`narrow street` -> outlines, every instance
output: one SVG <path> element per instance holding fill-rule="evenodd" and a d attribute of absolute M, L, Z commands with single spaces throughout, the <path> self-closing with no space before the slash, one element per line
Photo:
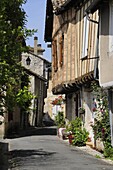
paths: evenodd
<path fill-rule="evenodd" d="M 68 143 L 61 140 L 55 135 L 51 133 L 51 135 L 50 136 L 48 132 L 52 130 L 53 133 L 53 129 L 47 129 L 46 128 L 42 131 L 43 133 L 41 134 L 39 133 L 40 129 L 36 131 L 33 135 L 30 134 L 24 137 L 15 138 L 11 139 L 6 139 L 9 144 L 9 154 L 10 170 L 55 170 L 104 170 L 113 170 L 113 163 L 112 165 L 105 162 L 100 159 L 85 152 L 76 147 L 72 146 L 71 147 Z"/>

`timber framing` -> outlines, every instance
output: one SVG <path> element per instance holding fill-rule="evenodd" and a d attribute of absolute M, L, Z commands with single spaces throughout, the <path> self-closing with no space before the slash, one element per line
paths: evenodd
<path fill-rule="evenodd" d="M 52 21 L 47 23 L 49 27 L 45 27 L 46 31 L 45 32 L 45 40 L 48 41 L 51 39 L 52 47 L 52 87 L 53 94 L 67 94 L 71 92 L 75 92 L 79 89 L 86 84 L 88 84 L 95 79 L 95 70 L 97 70 L 97 64 L 96 64 L 98 59 L 97 50 L 98 27 L 98 26 L 99 16 L 99 10 L 95 10 L 95 6 L 100 5 L 101 0 L 63 0 L 65 1 L 59 0 L 57 1 L 53 0 L 47 0 L 47 4 L 51 1 L 52 5 L 51 8 L 47 5 L 46 18 L 50 19 Z M 90 20 L 87 21 L 87 35 L 85 40 L 84 36 L 85 37 L 86 26 L 85 28 L 86 22 L 86 13 L 93 11 L 95 12 L 90 15 Z M 62 49 L 61 46 L 61 37 L 63 34 L 63 38 Z M 53 21 L 51 19 L 51 15 L 47 15 L 52 13 Z M 54 42 L 56 42 L 56 48 L 54 48 Z M 50 28 L 52 28 L 52 33 L 50 36 L 50 32 L 51 34 Z M 91 22 L 91 20 L 94 20 L 95 22 Z M 87 45 L 84 45 L 84 41 L 85 43 Z M 94 59 L 95 60 L 90 60 L 90 59 Z M 56 5 L 56 9 L 55 7 L 54 5 Z M 61 59 L 62 57 L 62 61 L 61 63 Z M 50 10 L 49 12 L 47 11 Z"/>
<path fill-rule="evenodd" d="M 94 72 L 91 72 L 83 76 L 72 81 L 67 82 L 69 83 L 63 82 L 62 84 L 58 85 L 52 89 L 53 94 L 65 94 L 63 93 L 67 94 L 71 92 L 75 92 L 79 90 L 82 86 L 83 85 L 87 84 L 94 80 L 95 80 L 94 77 Z"/>

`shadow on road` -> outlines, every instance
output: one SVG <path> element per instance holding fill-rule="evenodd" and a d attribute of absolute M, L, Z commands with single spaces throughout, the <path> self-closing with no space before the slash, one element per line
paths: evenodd
<path fill-rule="evenodd" d="M 51 157 L 55 154 L 57 153 L 55 152 L 51 152 L 45 151 L 41 148 L 42 149 L 34 150 L 14 150 L 9 152 L 9 168 L 12 168 L 10 169 L 25 165 L 25 164 L 29 165 L 27 164 L 32 164 L 38 161 L 39 162 L 40 162 L 51 159 Z"/>
<path fill-rule="evenodd" d="M 6 143 L 0 142 L 0 170 L 8 170 L 8 165 L 9 167 L 8 162 L 8 143 Z"/>
<path fill-rule="evenodd" d="M 13 133 L 8 135 L 7 138 L 11 139 L 16 138 L 29 136 L 42 135 L 57 135 L 57 127 L 55 126 L 51 126 L 49 127 L 30 127 L 26 129 L 23 130 L 23 129 L 18 132 L 19 133 L 14 133 L 13 131 Z"/>
<path fill-rule="evenodd" d="M 9 170 L 13 168 L 20 166 L 21 166 L 22 163 L 24 165 L 25 160 L 26 162 L 26 158 L 29 164 L 29 161 L 34 161 L 36 162 L 37 160 L 41 161 L 45 159 L 49 159 L 53 154 L 57 154 L 54 152 L 48 152 L 43 150 L 42 148 L 37 150 L 17 150 L 9 151 L 9 147 L 8 149 L 9 144 L 8 143 L 4 143 L 0 142 L 0 170 Z M 18 133 L 13 133 L 8 136 L 7 138 L 13 139 L 14 138 L 24 137 L 28 136 L 43 135 L 57 135 L 57 128 L 52 126 L 53 127 L 30 127 L 27 129 L 22 130 L 17 134 Z M 10 166 L 10 169 L 9 168 Z"/>

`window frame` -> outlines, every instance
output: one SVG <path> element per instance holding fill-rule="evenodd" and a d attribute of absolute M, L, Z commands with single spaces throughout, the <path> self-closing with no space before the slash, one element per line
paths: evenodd
<path fill-rule="evenodd" d="M 64 51 L 64 34 L 62 34 L 62 36 L 60 38 L 60 42 L 59 43 L 60 47 L 60 51 L 59 64 L 61 68 L 63 65 Z"/>
<path fill-rule="evenodd" d="M 83 21 L 83 38 L 82 51 L 82 56 L 81 57 L 82 59 L 88 56 L 88 48 L 89 34 L 89 19 L 88 21 L 87 16 L 84 16 Z"/>
<path fill-rule="evenodd" d="M 58 62 L 57 49 L 57 40 L 55 40 L 57 39 L 53 40 L 52 47 L 53 45 L 52 50 L 53 48 L 53 55 L 52 53 L 53 59 L 53 65 L 54 71 L 55 73 L 58 69 Z"/>

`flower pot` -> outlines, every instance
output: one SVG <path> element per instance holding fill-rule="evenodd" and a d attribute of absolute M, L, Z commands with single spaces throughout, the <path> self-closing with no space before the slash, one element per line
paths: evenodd
<path fill-rule="evenodd" d="M 69 144 L 72 145 L 73 144 L 72 139 L 73 141 L 74 137 L 71 133 L 68 137 L 69 141 Z"/>

